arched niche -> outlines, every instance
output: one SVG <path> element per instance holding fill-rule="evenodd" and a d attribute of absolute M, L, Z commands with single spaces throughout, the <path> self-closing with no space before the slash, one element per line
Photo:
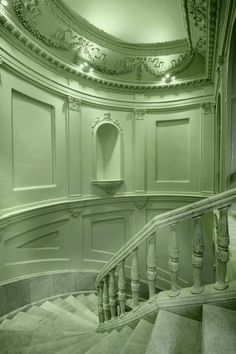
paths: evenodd
<path fill-rule="evenodd" d="M 123 182 L 123 144 L 122 133 L 119 126 L 115 124 L 110 120 L 108 121 L 104 120 L 97 125 L 94 131 L 94 175 L 93 184 L 103 188 L 108 192 L 109 192 L 117 186 Z"/>

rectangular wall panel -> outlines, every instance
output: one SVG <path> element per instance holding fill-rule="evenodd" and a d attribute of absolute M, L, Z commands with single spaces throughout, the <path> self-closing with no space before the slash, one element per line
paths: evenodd
<path fill-rule="evenodd" d="M 122 247 L 125 242 L 126 236 L 125 238 L 126 232 L 126 222 L 125 218 L 111 218 L 113 219 L 102 220 L 93 222 L 91 226 L 92 228 L 92 251 L 108 252 L 113 253 L 117 251 Z"/>
<path fill-rule="evenodd" d="M 176 119 L 178 120 L 162 121 L 156 121 L 156 157 L 155 161 L 156 165 L 156 182 L 188 182 L 189 178 L 189 119 Z"/>
<path fill-rule="evenodd" d="M 54 110 L 52 106 L 15 91 L 12 91 L 12 139 L 13 161 L 13 185 L 15 190 L 38 188 L 51 186 L 55 184 L 54 171 L 54 136 L 55 132 L 54 125 Z"/>

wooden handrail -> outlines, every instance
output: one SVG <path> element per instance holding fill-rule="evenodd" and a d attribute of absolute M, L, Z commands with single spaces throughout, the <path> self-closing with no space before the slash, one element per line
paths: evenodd
<path fill-rule="evenodd" d="M 97 287 L 104 278 L 122 262 L 137 248 L 146 240 L 153 234 L 155 233 L 157 228 L 163 227 L 167 225 L 175 224 L 181 221 L 199 216 L 211 211 L 215 209 L 220 209 L 230 205 L 232 201 L 236 199 L 236 188 L 234 188 L 197 202 L 191 204 L 162 214 L 155 217 L 149 222 L 126 243 L 110 260 L 102 269 L 98 275 L 96 282 Z"/>

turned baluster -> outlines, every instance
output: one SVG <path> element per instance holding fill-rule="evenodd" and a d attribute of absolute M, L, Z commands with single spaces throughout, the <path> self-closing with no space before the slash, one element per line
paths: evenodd
<path fill-rule="evenodd" d="M 179 256 L 180 252 L 178 244 L 176 229 L 177 224 L 174 224 L 170 225 L 171 230 L 171 234 L 169 246 L 168 250 L 169 258 L 169 266 L 170 274 L 171 288 L 169 294 L 170 297 L 174 297 L 178 295 L 179 294 L 178 281 L 179 260 Z"/>
<path fill-rule="evenodd" d="M 104 322 L 105 318 L 104 318 L 103 301 L 103 286 L 101 282 L 98 286 L 98 292 L 97 290 L 98 296 L 98 310 L 99 322 L 102 323 Z"/>
<path fill-rule="evenodd" d="M 138 261 L 138 249 L 135 249 L 133 252 L 132 256 L 131 275 L 131 287 L 132 293 L 133 307 L 137 306 L 139 301 L 139 291 L 140 285 L 139 281 L 140 275 Z"/>
<path fill-rule="evenodd" d="M 198 294 L 202 292 L 203 288 L 201 284 L 201 274 L 203 259 L 203 252 L 204 248 L 203 241 L 203 233 L 202 228 L 201 217 L 202 215 L 199 216 L 194 219 L 195 232 L 192 244 L 192 255 L 193 277 L 193 285 L 190 291 L 194 294 Z"/>
<path fill-rule="evenodd" d="M 226 207 L 219 209 L 219 214 L 218 229 L 217 240 L 216 263 L 216 272 L 217 276 L 215 285 L 215 289 L 219 290 L 223 290 L 227 288 L 228 284 L 225 282 L 225 278 L 227 269 L 227 265 L 229 258 L 229 248 L 228 250 L 229 243 L 228 220 L 228 212 L 229 206 L 226 206 Z"/>
<path fill-rule="evenodd" d="M 126 287 L 125 274 L 125 270 L 124 265 L 125 261 L 124 260 L 120 263 L 119 267 L 119 271 L 118 286 L 118 296 L 120 311 L 120 315 L 124 314 L 125 313 L 126 301 Z"/>
<path fill-rule="evenodd" d="M 103 281 L 103 305 L 105 321 L 106 321 L 110 320 L 110 313 L 109 296 L 108 280 L 108 276 L 106 276 Z"/>
<path fill-rule="evenodd" d="M 109 285 L 109 302 L 110 306 L 111 316 L 112 319 L 116 317 L 117 317 L 117 291 L 115 279 L 115 269 L 114 269 L 110 272 L 109 277 L 110 280 Z"/>
<path fill-rule="evenodd" d="M 156 259 L 156 235 L 154 234 L 153 236 L 148 239 L 147 252 L 147 275 L 149 291 L 149 298 L 150 298 L 155 295 L 156 274 L 157 270 Z"/>

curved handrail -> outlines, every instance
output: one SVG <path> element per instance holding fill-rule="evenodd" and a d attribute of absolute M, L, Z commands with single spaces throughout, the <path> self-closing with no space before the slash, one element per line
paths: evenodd
<path fill-rule="evenodd" d="M 138 232 L 115 254 L 101 270 L 98 275 L 96 281 L 96 286 L 100 283 L 102 279 L 108 275 L 117 265 L 125 259 L 142 243 L 146 240 L 153 234 L 156 232 L 156 228 L 178 223 L 179 222 L 187 219 L 196 217 L 206 213 L 216 208 L 222 208 L 228 206 L 236 197 L 236 187 L 227 191 L 218 194 L 200 201 L 196 202 L 186 206 L 178 208 L 162 214 L 155 217 L 150 221 Z"/>

